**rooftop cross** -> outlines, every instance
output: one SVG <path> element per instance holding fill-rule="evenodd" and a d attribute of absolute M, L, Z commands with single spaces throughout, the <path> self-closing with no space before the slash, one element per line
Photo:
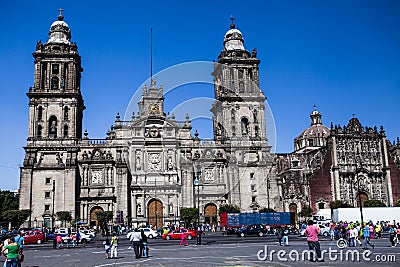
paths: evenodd
<path fill-rule="evenodd" d="M 233 29 L 235 28 L 234 20 L 235 20 L 233 16 L 231 15 L 230 19 L 232 23 L 230 24 L 230 28 Z"/>
<path fill-rule="evenodd" d="M 63 9 L 61 8 L 59 8 L 59 14 L 58 18 L 61 22 L 64 18 L 63 13 L 62 15 Z"/>

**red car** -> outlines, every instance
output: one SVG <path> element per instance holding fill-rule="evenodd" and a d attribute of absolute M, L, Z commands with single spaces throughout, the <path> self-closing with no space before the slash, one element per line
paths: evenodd
<path fill-rule="evenodd" d="M 43 232 L 38 230 L 32 230 L 34 231 L 30 231 L 26 232 L 24 236 L 23 235 L 24 240 L 24 244 L 31 244 L 35 243 L 40 244 L 45 241 L 45 236 Z"/>
<path fill-rule="evenodd" d="M 182 231 L 184 231 L 185 237 L 190 240 L 191 239 L 195 237 L 197 237 L 197 232 L 193 230 L 183 229 L 179 229 L 174 231 L 167 233 L 169 234 L 164 234 L 163 233 L 162 238 L 167 240 L 174 239 L 181 239 Z"/>

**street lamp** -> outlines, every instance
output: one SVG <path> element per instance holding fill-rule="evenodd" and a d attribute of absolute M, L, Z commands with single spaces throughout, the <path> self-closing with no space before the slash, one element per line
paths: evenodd
<path fill-rule="evenodd" d="M 357 183 L 357 188 L 358 194 L 359 204 L 361 219 L 361 227 L 363 226 L 363 222 L 364 222 L 363 218 L 362 203 L 360 187 L 360 178 L 359 174 L 364 170 L 362 166 L 362 164 L 360 164 L 359 168 L 357 165 L 356 169 L 355 176 Z"/>
<path fill-rule="evenodd" d="M 54 212 L 55 206 L 54 208 L 55 204 L 55 180 L 53 180 L 53 185 L 52 189 L 53 197 L 52 203 L 53 201 L 52 206 L 52 223 L 53 233 L 55 229 L 54 224 L 55 226 L 55 216 Z"/>
<path fill-rule="evenodd" d="M 198 187 L 197 188 L 197 206 L 198 210 L 197 225 L 198 234 L 197 235 L 197 245 L 201 245 L 201 232 L 199 231 L 200 229 L 200 200 L 199 189 L 201 173 L 201 169 L 199 167 L 197 171 L 197 176 L 195 180 L 194 181 L 194 186 Z"/>

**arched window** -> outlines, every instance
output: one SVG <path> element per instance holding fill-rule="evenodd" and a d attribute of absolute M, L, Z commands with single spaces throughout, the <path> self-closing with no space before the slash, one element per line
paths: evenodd
<path fill-rule="evenodd" d="M 52 77 L 51 82 L 51 87 L 54 91 L 55 90 L 59 89 L 59 81 L 58 77 Z"/>
<path fill-rule="evenodd" d="M 49 129 L 48 131 L 50 139 L 51 138 L 56 138 L 57 136 L 57 117 L 53 115 L 49 118 L 49 122 L 48 126 L 49 125 L 48 129 Z"/>
<path fill-rule="evenodd" d="M 42 125 L 38 125 L 37 130 L 37 137 L 40 137 L 38 138 L 42 137 Z"/>
<path fill-rule="evenodd" d="M 43 109 L 42 106 L 39 106 L 38 109 L 38 113 L 37 118 L 38 120 L 42 120 L 43 113 Z"/>
<path fill-rule="evenodd" d="M 248 119 L 244 117 L 241 120 L 241 126 L 242 136 L 244 136 L 248 135 Z"/>
<path fill-rule="evenodd" d="M 69 109 L 70 108 L 66 107 L 64 109 L 64 120 L 68 120 L 68 115 Z"/>
<path fill-rule="evenodd" d="M 63 134 L 64 138 L 68 137 L 68 125 L 64 125 Z"/>
<path fill-rule="evenodd" d="M 232 136 L 236 136 L 236 127 L 234 126 L 232 126 Z"/>
<path fill-rule="evenodd" d="M 231 120 L 234 121 L 235 121 L 235 111 L 233 108 L 231 111 Z"/>

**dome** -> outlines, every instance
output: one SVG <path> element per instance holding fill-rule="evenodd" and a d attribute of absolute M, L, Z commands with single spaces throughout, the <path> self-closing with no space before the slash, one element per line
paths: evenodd
<path fill-rule="evenodd" d="M 325 146 L 326 142 L 326 137 L 331 133 L 328 127 L 322 124 L 321 116 L 322 117 L 320 112 L 316 110 L 316 106 L 314 106 L 314 111 L 310 115 L 311 121 L 311 125 L 300 134 L 294 141 L 295 151 L 298 151 L 306 148 L 311 149 L 319 148 L 320 147 Z"/>
<path fill-rule="evenodd" d="M 53 22 L 50 28 L 49 35 L 49 39 L 47 43 L 59 43 L 70 44 L 71 36 L 71 32 L 68 24 L 64 21 L 63 20 L 64 18 L 62 14 L 62 9 L 60 9 L 60 13 L 57 21 Z"/>
<path fill-rule="evenodd" d="M 235 24 L 233 22 L 234 18 L 230 18 L 232 19 L 232 23 L 230 26 L 230 30 L 228 30 L 224 36 L 224 42 L 223 42 L 225 50 L 229 51 L 236 50 L 240 50 L 244 51 L 245 50 L 244 45 L 244 40 L 242 34 L 239 30 L 235 28 Z"/>

